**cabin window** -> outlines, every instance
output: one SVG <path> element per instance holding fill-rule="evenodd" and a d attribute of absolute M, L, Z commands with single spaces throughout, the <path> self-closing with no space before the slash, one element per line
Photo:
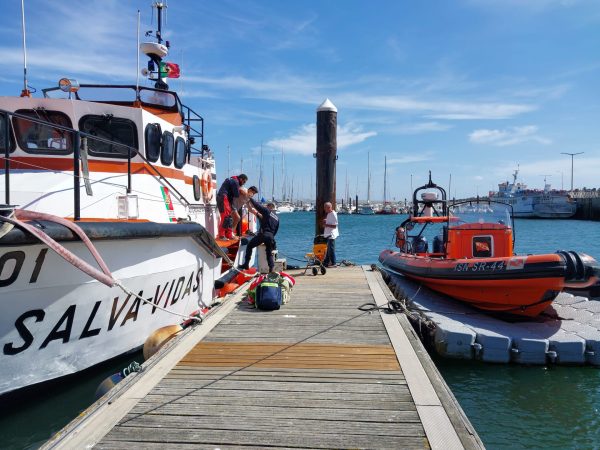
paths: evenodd
<path fill-rule="evenodd" d="M 131 157 L 135 156 L 138 147 L 137 130 L 135 123 L 128 119 L 115 117 L 111 114 L 103 115 L 87 115 L 81 118 L 79 125 L 81 131 L 92 136 L 87 136 L 88 140 L 88 150 L 90 155 L 97 156 L 115 158 L 127 158 L 131 147 Z M 110 143 L 104 141 L 104 140 L 112 141 Z"/>
<path fill-rule="evenodd" d="M 147 124 L 145 131 L 145 146 L 146 158 L 151 162 L 155 162 L 160 158 L 162 130 L 159 124 Z"/>
<path fill-rule="evenodd" d="M 473 236 L 473 257 L 493 257 L 493 243 L 492 236 Z"/>
<path fill-rule="evenodd" d="M 61 112 L 55 111 L 50 111 L 40 108 L 41 109 L 17 110 L 15 113 L 32 118 L 32 120 L 25 118 L 13 116 L 13 124 L 14 130 L 19 147 L 29 153 L 61 155 L 72 153 L 72 133 L 53 126 L 52 124 L 68 128 L 72 128 L 72 124 L 68 116 Z"/>
<path fill-rule="evenodd" d="M 172 108 L 176 107 L 176 98 L 174 94 L 166 91 L 145 89 L 140 89 L 139 96 L 140 94 L 140 99 L 143 103 L 154 106 L 158 106 Z"/>
<path fill-rule="evenodd" d="M 173 134 L 167 131 L 163 133 L 162 145 L 161 158 L 161 163 L 166 166 L 168 166 L 172 164 L 174 156 L 174 149 L 175 143 Z"/>
<path fill-rule="evenodd" d="M 176 138 L 175 153 L 175 167 L 179 169 L 183 168 L 185 164 L 186 154 L 186 144 L 184 139 L 180 137 Z"/>
<path fill-rule="evenodd" d="M 9 123 L 7 119 L 8 116 L 4 114 L 0 114 L 0 151 L 3 155 L 6 149 L 5 140 L 5 135 L 7 127 L 9 127 Z M 15 146 L 14 137 L 12 133 L 9 128 L 9 151 L 12 152 L 15 150 Z"/>

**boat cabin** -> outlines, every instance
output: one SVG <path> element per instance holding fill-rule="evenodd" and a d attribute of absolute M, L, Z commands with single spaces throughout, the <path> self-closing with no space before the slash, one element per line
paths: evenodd
<path fill-rule="evenodd" d="M 511 207 L 505 203 L 481 200 L 456 203 L 448 205 L 447 216 L 425 216 L 411 217 L 399 228 L 404 236 L 402 242 L 407 242 L 401 247 L 405 253 L 410 253 L 421 256 L 452 259 L 506 257 L 513 256 L 514 240 Z M 431 252 L 426 236 L 434 234 Z"/>
<path fill-rule="evenodd" d="M 182 103 L 174 91 L 131 85 L 78 85 L 75 80 L 61 79 L 58 87 L 43 89 L 43 97 L 0 97 L 0 151 L 5 156 L 4 172 L 0 178 L 6 188 L 4 204 L 54 212 L 62 217 L 127 220 L 172 221 L 189 215 L 189 205 L 194 202 L 205 205 L 200 192 L 203 175 L 214 180 L 214 164 L 207 146 L 203 145 L 203 118 Z M 85 185 L 85 195 L 78 193 Z"/>

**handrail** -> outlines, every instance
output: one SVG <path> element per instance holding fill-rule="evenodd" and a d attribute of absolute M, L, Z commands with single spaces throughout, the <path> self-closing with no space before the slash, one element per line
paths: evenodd
<path fill-rule="evenodd" d="M 10 123 L 9 118 L 9 114 L 6 112 L 3 113 L 5 120 L 5 126 L 3 139 L 5 144 L 5 201 L 5 205 L 10 205 L 10 177 L 9 179 L 10 171 L 10 132 L 9 125 Z"/>
<path fill-rule="evenodd" d="M 79 133 L 75 132 L 73 135 L 73 163 L 74 185 L 74 220 L 77 221 L 81 219 L 80 188 L 80 146 L 81 138 Z"/>
<path fill-rule="evenodd" d="M 203 155 L 204 143 L 204 118 L 186 105 L 180 103 L 180 107 L 184 121 L 187 129 L 190 152 L 191 153 Z M 191 146 L 195 141 L 196 138 L 200 138 L 200 150 Z M 200 130 L 197 130 L 192 124 L 193 123 L 200 122 Z"/>
<path fill-rule="evenodd" d="M 6 125 L 3 140 L 7 143 L 4 154 L 5 164 L 5 201 L 6 205 L 10 205 L 10 160 L 11 156 L 10 147 L 10 127 L 12 126 L 10 118 L 14 117 L 44 125 L 50 128 L 68 132 L 73 135 L 73 164 L 74 186 L 74 220 L 80 220 L 80 181 L 81 177 L 79 167 L 81 138 L 91 139 L 111 145 L 127 149 L 127 162 L 128 170 L 127 193 L 132 193 L 131 163 L 132 153 L 139 157 L 147 164 L 158 179 L 176 193 L 179 201 L 188 208 L 191 204 L 183 194 L 176 188 L 172 184 L 168 179 L 164 177 L 154 165 L 137 149 L 132 146 L 100 137 L 69 127 L 57 124 L 41 119 L 22 114 L 0 109 L 0 115 L 5 117 Z M 194 119 L 204 121 L 200 116 L 195 113 L 200 119 Z M 188 131 L 188 141 L 190 136 Z"/>

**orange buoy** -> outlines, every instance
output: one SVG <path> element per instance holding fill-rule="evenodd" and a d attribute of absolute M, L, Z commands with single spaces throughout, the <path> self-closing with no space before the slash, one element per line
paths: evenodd
<path fill-rule="evenodd" d="M 228 283 L 227 283 L 220 289 L 219 290 L 219 296 L 222 297 L 236 290 L 239 286 L 239 284 L 232 282 Z"/>
<path fill-rule="evenodd" d="M 254 276 L 256 274 L 257 270 L 257 269 L 253 267 L 246 270 L 244 270 L 240 272 L 235 276 L 234 281 L 236 283 L 240 285 L 244 283 Z"/>
<path fill-rule="evenodd" d="M 156 330 L 147 338 L 143 346 L 143 354 L 146 361 L 163 347 L 162 346 L 174 337 L 184 329 L 179 325 L 169 325 L 164 327 L 163 327 Z"/>

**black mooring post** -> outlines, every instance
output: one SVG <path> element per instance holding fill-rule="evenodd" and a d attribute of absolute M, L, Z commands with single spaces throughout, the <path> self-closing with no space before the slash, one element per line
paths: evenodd
<path fill-rule="evenodd" d="M 324 233 L 323 219 L 325 218 L 324 203 L 331 202 L 335 210 L 336 204 L 336 170 L 337 148 L 337 109 L 333 103 L 327 98 L 317 109 L 317 117 L 316 132 L 317 136 L 316 149 L 316 200 L 315 205 L 316 213 L 315 234 L 319 235 Z"/>
<path fill-rule="evenodd" d="M 75 132 L 73 135 L 73 163 L 74 185 L 74 220 L 76 221 L 80 220 L 80 155 L 80 144 L 81 140 L 79 132 Z"/>
<path fill-rule="evenodd" d="M 5 204 L 10 206 L 10 182 L 9 178 L 10 170 L 10 137 L 9 132 L 10 128 L 9 119 L 9 114 L 5 112 L 4 117 L 5 123 L 3 141 L 4 139 L 5 157 Z"/>

